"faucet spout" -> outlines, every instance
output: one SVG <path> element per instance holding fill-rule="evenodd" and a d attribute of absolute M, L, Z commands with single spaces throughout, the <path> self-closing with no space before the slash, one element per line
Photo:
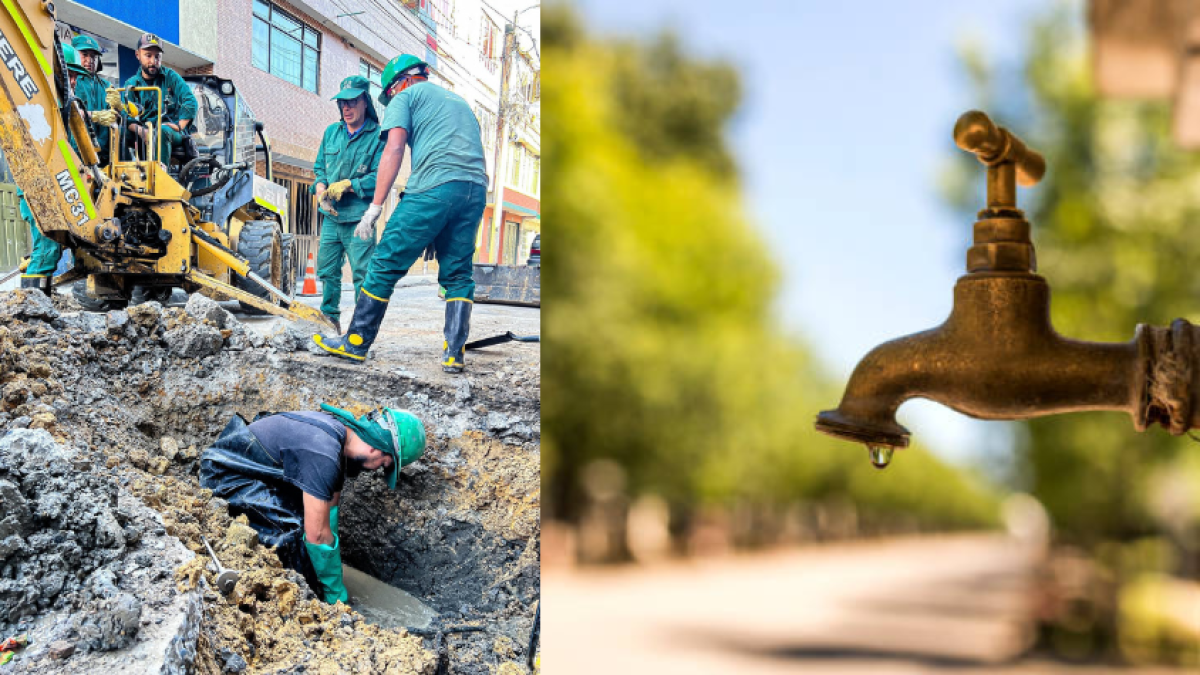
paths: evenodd
<path fill-rule="evenodd" d="M 894 419 L 898 407 L 907 400 L 919 397 L 936 401 L 964 414 L 981 419 L 1012 420 L 1079 411 L 1109 410 L 1129 412 L 1138 432 L 1157 422 L 1177 435 L 1200 425 L 1200 413 L 1191 393 L 1200 390 L 1200 329 L 1179 318 L 1168 328 L 1139 325 L 1128 343 L 1093 343 L 1064 338 L 1052 328 L 1049 312 L 1050 289 L 1044 278 L 1035 274 L 1036 260 L 1028 223 L 1016 204 L 1016 183 L 1034 185 L 1045 172 L 1045 160 L 1004 128 L 996 126 L 981 112 L 971 111 L 960 117 L 955 129 L 955 142 L 988 166 L 988 203 L 974 226 L 974 241 L 967 253 L 967 273 L 955 283 L 953 311 L 940 327 L 883 343 L 866 355 L 854 370 L 838 408 L 819 413 L 816 424 L 818 431 L 875 447 L 907 447 L 910 433 Z"/>
<path fill-rule="evenodd" d="M 899 405 L 912 398 L 926 398 L 978 419 L 1012 420 L 1082 410 L 1121 410 L 1137 415 L 1145 382 L 1138 340 L 1114 344 L 1083 342 L 1062 337 L 1053 330 L 1049 318 L 1049 287 L 1042 277 L 1029 273 L 979 273 L 964 276 L 956 283 L 954 308 L 948 320 L 937 328 L 886 342 L 868 353 L 855 368 L 838 409 L 820 412 L 816 428 L 831 435 L 870 444 L 907 447 L 910 432 L 894 420 Z"/>

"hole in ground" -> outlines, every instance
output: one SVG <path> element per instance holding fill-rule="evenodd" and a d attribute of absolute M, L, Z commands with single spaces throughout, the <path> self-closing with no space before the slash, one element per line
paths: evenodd
<path fill-rule="evenodd" d="M 353 404 L 409 408 L 426 423 L 428 443 L 424 458 L 403 469 L 396 491 L 389 490 L 379 475 L 369 474 L 346 482 L 339 515 L 339 531 L 344 563 L 405 591 L 437 611 L 431 629 L 473 624 L 485 626 L 486 630 L 446 639 L 455 673 L 489 673 L 505 661 L 523 662 L 540 584 L 538 530 L 540 456 L 536 442 L 512 443 L 478 432 L 459 433 L 451 438 L 439 437 L 438 430 L 463 428 L 461 417 L 474 415 L 455 403 L 454 391 L 381 374 L 330 369 L 315 376 L 310 365 L 293 374 L 251 365 L 206 377 L 199 393 L 195 381 L 165 379 L 166 391 L 155 402 L 152 422 L 138 424 L 139 430 L 151 429 L 185 447 L 191 445 L 201 450 L 214 440 L 235 412 L 251 419 L 258 411 L 313 410 L 324 400 L 346 408 Z M 179 467 L 180 478 L 196 481 L 197 462 Z M 507 402 L 475 400 L 472 407 L 489 411 Z"/>

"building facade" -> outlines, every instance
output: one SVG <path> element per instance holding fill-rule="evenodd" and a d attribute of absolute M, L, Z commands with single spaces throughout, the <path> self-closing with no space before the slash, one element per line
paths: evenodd
<path fill-rule="evenodd" d="M 138 67 L 133 48 L 142 32 L 153 32 L 166 42 L 163 63 L 184 75 L 211 74 L 232 80 L 272 141 L 274 179 L 288 190 L 292 228 L 302 242 L 301 261 L 315 246 L 320 218 L 308 190 L 314 180 L 313 165 L 325 128 L 341 119 L 332 98 L 345 76 L 363 75 L 374 83 L 372 94 L 378 95 L 380 74 L 387 61 L 399 53 L 416 54 L 431 65 L 432 81 L 459 94 L 470 103 L 480 121 L 495 195 L 497 119 L 504 57 L 503 18 L 480 0 L 368 0 L 361 2 L 335 2 L 331 0 L 157 0 L 153 3 L 124 0 L 62 0 L 57 4 L 59 20 L 97 39 L 105 50 L 103 75 L 116 85 L 134 74 Z M 514 150 L 501 152 L 501 178 L 528 185 L 530 155 Z M 538 212 L 535 189 L 514 186 L 511 194 L 516 227 Z M 408 156 L 384 212 L 389 214 L 410 173 Z M 500 229 L 494 253 L 508 230 Z M 512 71 L 529 71 L 529 59 L 521 59 L 527 66 Z M 482 231 L 492 222 L 485 216 Z"/>

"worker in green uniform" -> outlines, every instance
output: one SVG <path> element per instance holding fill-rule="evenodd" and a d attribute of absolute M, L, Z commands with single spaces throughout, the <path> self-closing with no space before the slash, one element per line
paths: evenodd
<path fill-rule="evenodd" d="M 377 114 L 370 100 L 370 81 L 360 75 L 343 79 L 340 91 L 332 98 L 337 102 L 341 119 L 326 129 L 314 164 L 315 181 L 311 189 L 321 206 L 323 217 L 318 255 L 318 276 L 323 284 L 322 312 L 340 329 L 340 309 L 342 268 L 345 258 L 349 259 L 356 296 L 360 290 L 376 245 L 374 236 L 367 240 L 354 237 L 355 227 L 367 209 L 375 192 L 377 171 L 385 143 L 378 133 L 379 124 Z"/>
<path fill-rule="evenodd" d="M 439 267 L 439 282 L 446 290 L 446 301 L 442 365 L 445 372 L 462 372 L 474 294 L 473 263 L 476 236 L 486 201 L 487 175 L 479 124 L 469 104 L 459 96 L 428 81 L 428 65 L 413 55 L 401 54 L 386 64 L 382 78 L 383 90 L 378 99 L 386 106 L 380 132 L 387 140 L 380 163 L 375 193 L 355 232 L 359 238 L 375 238 L 375 224 L 401 165 L 407 145 L 412 145 L 412 173 L 405 188 L 405 196 L 387 222 L 356 303 L 354 315 L 345 335 L 333 338 L 314 335 L 315 342 L 330 354 L 362 363 L 377 335 L 394 288 L 430 243 L 434 243 Z"/>
<path fill-rule="evenodd" d="M 83 70 L 78 76 L 73 88 L 76 97 L 82 101 L 84 109 L 93 125 L 101 166 L 108 164 L 110 126 L 117 121 L 117 114 L 107 106 L 105 92 L 109 85 L 97 75 L 102 69 L 102 50 L 94 38 L 84 35 L 77 35 L 72 41 L 72 45 L 78 56 Z"/>
<path fill-rule="evenodd" d="M 172 150 L 183 142 L 197 113 L 198 105 L 193 93 L 181 76 L 171 68 L 162 65 L 162 40 L 153 34 L 147 33 L 142 35 L 137 44 L 136 56 L 141 66 L 138 72 L 125 82 L 125 87 L 159 87 L 162 92 L 162 141 L 155 158 L 164 165 L 169 163 Z M 141 114 L 141 120 L 148 123 L 155 122 L 159 105 L 157 93 L 152 91 L 131 92 L 126 99 L 136 105 Z M 129 125 L 129 130 L 141 138 L 145 147 L 149 147 L 152 142 L 148 128 L 143 124 L 135 122 Z M 120 110 L 123 103 L 120 92 L 114 89 L 106 91 L 106 101 L 113 110 Z"/>
<path fill-rule="evenodd" d="M 39 228 L 22 190 L 19 186 L 17 192 L 19 200 L 19 214 L 29 227 L 32 246 L 29 263 L 21 276 L 20 284 L 21 288 L 37 288 L 49 297 L 55 271 L 63 254 L 62 246 L 42 233 Z M 71 86 L 74 91 L 79 81 L 87 73 L 80 60 L 77 52 L 71 45 L 63 45 L 62 50 Z M 72 136 L 69 143 L 78 151 Z"/>

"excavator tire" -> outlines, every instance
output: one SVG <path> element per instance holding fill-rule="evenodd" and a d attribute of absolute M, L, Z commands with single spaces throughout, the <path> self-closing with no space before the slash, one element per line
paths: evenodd
<path fill-rule="evenodd" d="M 251 271 L 264 279 L 273 283 L 278 277 L 272 274 L 272 263 L 282 265 L 283 252 L 282 237 L 276 221 L 249 221 L 244 224 L 238 240 L 237 253 L 249 262 Z M 234 274 L 234 285 L 256 296 L 266 299 L 271 297 L 271 293 L 250 279 Z M 245 303 L 239 302 L 243 312 L 248 315 L 262 316 L 268 313 Z M 285 292 L 291 292 L 286 288 L 280 288 Z"/>
<path fill-rule="evenodd" d="M 297 257 L 295 239 L 295 235 L 290 233 L 285 233 L 281 235 L 282 248 L 283 274 L 280 289 L 286 293 L 291 300 L 294 297 L 296 280 L 298 272 L 297 267 Z"/>

